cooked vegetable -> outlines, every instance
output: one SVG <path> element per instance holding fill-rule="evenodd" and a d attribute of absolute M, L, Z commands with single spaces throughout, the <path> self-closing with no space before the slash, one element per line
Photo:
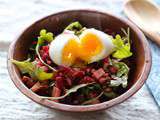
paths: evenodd
<path fill-rule="evenodd" d="M 26 73 L 28 73 L 31 77 L 32 79 L 41 81 L 51 79 L 52 78 L 54 74 L 52 73 L 47 73 L 42 70 L 44 69 L 42 69 L 38 67 L 37 67 L 35 62 L 29 62 L 29 60 L 24 61 L 20 61 L 12 60 L 10 61 L 15 64 L 20 70 L 23 74 Z"/>
<path fill-rule="evenodd" d="M 131 49 L 130 42 L 130 32 L 128 27 L 127 31 L 126 33 L 124 29 L 122 29 L 123 33 L 124 31 L 125 37 L 121 37 L 118 33 L 116 36 L 113 40 L 113 44 L 117 47 L 116 48 L 115 52 L 111 55 L 115 58 L 122 59 L 127 58 L 131 56 L 132 56 L 132 52 L 129 50 Z"/>

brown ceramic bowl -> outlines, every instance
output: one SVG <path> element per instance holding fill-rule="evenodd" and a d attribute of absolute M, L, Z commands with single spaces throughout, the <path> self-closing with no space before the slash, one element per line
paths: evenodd
<path fill-rule="evenodd" d="M 38 103 L 47 107 L 56 109 L 64 111 L 77 112 L 96 111 L 105 109 L 122 102 L 129 98 L 130 97 L 140 89 L 146 80 L 148 76 L 151 66 L 151 55 L 150 51 L 149 46 L 146 39 L 140 30 L 134 25 L 130 22 L 109 14 L 92 10 L 69 10 L 71 11 L 67 11 L 61 12 L 51 15 L 39 20 L 31 25 L 22 32 L 10 46 L 8 55 L 8 59 L 25 60 L 27 56 L 27 52 L 30 45 L 33 39 L 37 37 L 40 30 L 43 28 L 47 29 L 49 31 L 53 32 L 54 34 L 58 34 L 62 32 L 65 27 L 70 23 L 74 21 L 78 21 L 87 27 L 91 27 L 102 30 L 103 31 L 107 28 L 108 28 L 116 32 L 119 32 L 121 28 L 125 28 L 130 27 L 131 31 L 132 48 L 133 54 L 131 62 L 133 62 L 133 66 L 131 68 L 131 73 L 129 77 L 129 86 L 127 91 L 123 94 L 118 97 L 108 101 L 99 104 L 83 106 L 79 106 L 67 105 L 58 103 L 48 100 L 43 100 L 39 98 L 36 94 L 31 91 L 21 82 L 21 78 L 20 73 L 15 65 L 13 65 L 9 60 L 8 63 L 8 68 L 11 78 L 18 89 L 25 95 L 34 101 Z"/>

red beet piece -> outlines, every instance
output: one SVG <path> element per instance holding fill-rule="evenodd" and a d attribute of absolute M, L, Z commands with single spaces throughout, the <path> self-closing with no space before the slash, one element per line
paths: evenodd
<path fill-rule="evenodd" d="M 31 88 L 36 82 L 31 79 L 26 82 L 26 86 L 29 88 Z"/>
<path fill-rule="evenodd" d="M 66 80 L 68 86 L 72 86 L 72 80 L 69 78 L 64 79 Z"/>
<path fill-rule="evenodd" d="M 85 76 L 80 82 L 81 83 L 85 83 L 83 84 L 87 83 L 91 83 L 96 81 L 91 77 L 89 76 Z"/>
<path fill-rule="evenodd" d="M 32 86 L 31 89 L 33 92 L 36 92 L 40 90 L 41 88 L 41 86 L 40 82 L 38 82 Z"/>
<path fill-rule="evenodd" d="M 104 84 L 106 82 L 106 78 L 104 77 L 102 77 L 99 79 L 98 80 L 100 84 Z"/>
<path fill-rule="evenodd" d="M 80 78 L 84 77 L 85 73 L 82 71 L 75 71 L 73 74 L 73 78 Z"/>
<path fill-rule="evenodd" d="M 110 73 L 114 74 L 118 72 L 118 68 L 114 66 L 109 66 L 109 68 L 108 68 Z"/>
<path fill-rule="evenodd" d="M 48 44 L 47 46 L 42 46 L 42 49 L 46 52 L 48 52 L 49 48 Z"/>
<path fill-rule="evenodd" d="M 31 78 L 27 76 L 23 76 L 22 78 L 22 82 L 25 83 L 29 80 L 31 80 Z"/>
<path fill-rule="evenodd" d="M 105 63 L 108 63 L 109 65 L 109 58 L 107 57 L 103 59 L 104 64 Z"/>
<path fill-rule="evenodd" d="M 105 73 L 105 71 L 101 68 L 99 69 L 92 73 L 94 74 L 92 76 L 97 79 L 98 79 L 104 75 Z"/>
<path fill-rule="evenodd" d="M 54 86 L 52 90 L 52 95 L 50 96 L 55 97 L 59 97 L 61 94 L 61 89 L 58 88 Z M 58 100 L 54 100 L 52 101 L 59 102 L 59 100 Z"/>
<path fill-rule="evenodd" d="M 56 79 L 56 87 L 60 89 L 63 89 L 64 87 L 64 78 L 62 77 L 57 76 Z"/>

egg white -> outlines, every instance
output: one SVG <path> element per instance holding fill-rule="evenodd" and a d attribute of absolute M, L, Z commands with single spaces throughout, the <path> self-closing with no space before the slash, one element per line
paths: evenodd
<path fill-rule="evenodd" d="M 63 33 L 59 35 L 51 42 L 49 49 L 49 55 L 51 59 L 55 64 L 59 65 L 63 65 L 62 60 L 62 52 L 64 47 L 69 41 L 69 40 L 73 39 L 77 41 L 78 43 L 79 41 L 79 39 L 76 35 L 72 34 L 67 33 L 69 34 L 67 34 Z"/>

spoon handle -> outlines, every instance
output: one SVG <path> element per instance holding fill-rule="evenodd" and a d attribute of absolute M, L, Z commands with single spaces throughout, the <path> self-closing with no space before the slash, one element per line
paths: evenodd
<path fill-rule="evenodd" d="M 149 38 L 151 38 L 151 40 L 155 42 L 160 46 L 160 32 L 148 32 L 146 33 Z"/>

